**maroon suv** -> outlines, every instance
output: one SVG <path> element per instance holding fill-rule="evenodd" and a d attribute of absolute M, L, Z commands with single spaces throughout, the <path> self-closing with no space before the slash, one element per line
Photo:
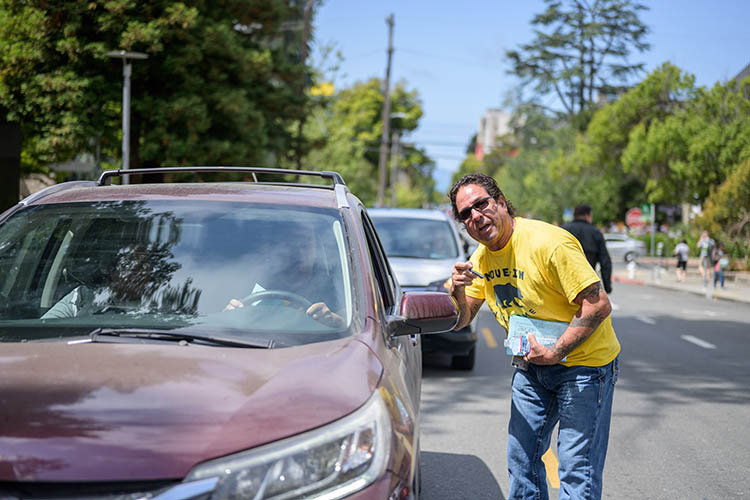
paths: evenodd
<path fill-rule="evenodd" d="M 0 498 L 215 499 L 394 499 L 418 497 L 421 358 L 419 334 L 450 330 L 458 316 L 449 294 L 400 291 L 363 204 L 346 187 L 338 173 L 239 168 L 199 167 L 153 171 L 170 178 L 219 171 L 245 174 L 249 181 L 111 185 L 111 179 L 144 171 L 108 171 L 94 181 L 62 183 L 32 195 L 0 216 Z M 315 183 L 284 182 L 291 174 Z"/>

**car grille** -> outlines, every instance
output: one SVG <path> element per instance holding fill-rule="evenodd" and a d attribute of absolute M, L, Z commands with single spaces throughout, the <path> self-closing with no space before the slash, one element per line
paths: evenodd
<path fill-rule="evenodd" d="M 0 482 L 0 500 L 24 500 L 28 499 L 39 500 L 143 500 L 154 498 L 176 484 L 181 484 L 177 481 L 150 481 L 146 482 L 110 482 L 94 483 L 12 482 Z"/>

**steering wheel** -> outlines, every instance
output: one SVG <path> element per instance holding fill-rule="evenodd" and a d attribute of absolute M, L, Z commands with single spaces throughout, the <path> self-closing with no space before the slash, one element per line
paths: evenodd
<path fill-rule="evenodd" d="M 106 305 L 95 311 L 91 314 L 106 314 L 111 313 L 120 314 L 124 314 L 138 310 L 137 307 L 131 306 L 117 305 L 109 304 L 111 305 Z"/>
<path fill-rule="evenodd" d="M 278 290 L 266 290 L 253 293 L 246 297 L 241 301 L 246 305 L 256 302 L 260 302 L 270 300 L 286 300 L 305 309 L 309 308 L 312 304 L 312 302 L 306 298 L 293 292 Z"/>

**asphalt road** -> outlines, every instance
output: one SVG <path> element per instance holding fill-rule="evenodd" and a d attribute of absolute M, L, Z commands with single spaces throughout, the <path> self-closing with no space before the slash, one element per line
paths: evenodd
<path fill-rule="evenodd" d="M 611 299 L 614 305 L 613 322 L 622 347 L 619 380 L 616 388 L 609 450 L 605 469 L 604 499 L 678 499 L 717 500 L 750 499 L 750 305 L 723 301 L 712 301 L 698 295 L 617 282 Z M 423 498 L 428 500 L 507 499 L 508 485 L 505 452 L 512 369 L 502 347 L 503 331 L 485 308 L 478 317 L 480 334 L 476 368 L 471 372 L 451 371 L 448 360 L 439 356 L 426 357 L 422 394 L 422 422 Z M 551 498 L 557 498 L 554 454 L 547 455 Z"/>

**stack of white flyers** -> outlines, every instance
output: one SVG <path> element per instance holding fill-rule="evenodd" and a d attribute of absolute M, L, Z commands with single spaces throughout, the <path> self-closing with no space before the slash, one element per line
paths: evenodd
<path fill-rule="evenodd" d="M 505 340 L 506 354 L 516 356 L 523 356 L 529 352 L 528 334 L 533 334 L 537 342 L 547 347 L 552 347 L 570 324 L 566 322 L 547 321 L 518 315 L 514 315 L 510 317 L 507 337 Z"/>

